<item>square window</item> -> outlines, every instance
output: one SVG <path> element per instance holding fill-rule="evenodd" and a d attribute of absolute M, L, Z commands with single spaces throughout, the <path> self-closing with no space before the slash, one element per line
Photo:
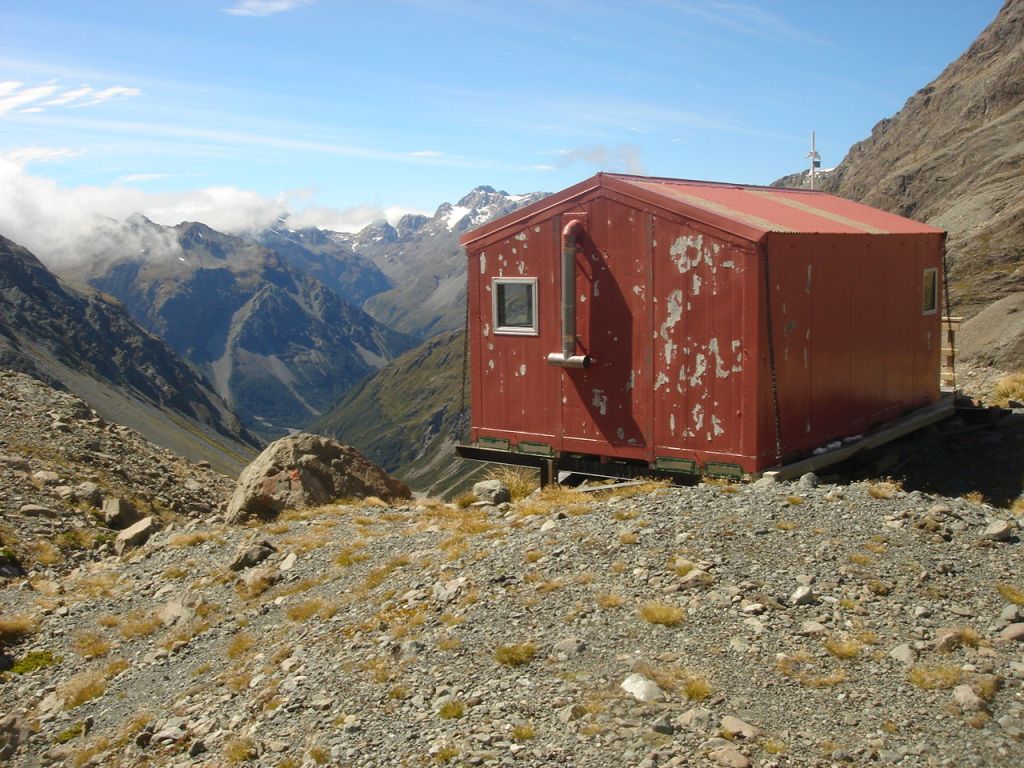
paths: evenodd
<path fill-rule="evenodd" d="M 537 278 L 494 278 L 492 282 L 493 310 L 493 321 L 495 333 L 504 334 L 537 335 Z"/>
<path fill-rule="evenodd" d="M 923 273 L 922 292 L 922 314 L 933 314 L 937 312 L 938 304 L 938 291 L 937 268 L 926 268 Z"/>

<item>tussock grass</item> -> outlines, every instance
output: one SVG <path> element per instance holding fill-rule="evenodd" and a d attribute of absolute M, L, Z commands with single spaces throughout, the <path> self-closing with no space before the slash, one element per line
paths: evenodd
<path fill-rule="evenodd" d="M 455 698 L 444 703 L 438 710 L 438 715 L 443 719 L 455 719 L 460 718 L 465 714 L 466 708 L 466 704 L 462 701 Z"/>
<path fill-rule="evenodd" d="M 867 491 L 870 496 L 877 499 L 892 499 L 902 488 L 901 484 L 895 481 L 889 480 L 869 484 Z"/>
<path fill-rule="evenodd" d="M 343 548 L 337 555 L 334 560 L 335 564 L 345 568 L 350 567 L 355 564 L 366 561 L 370 556 L 361 550 L 367 545 L 364 541 L 359 540 Z"/>
<path fill-rule="evenodd" d="M 462 646 L 462 641 L 458 638 L 451 635 L 441 635 L 437 640 L 437 650 L 454 650 Z"/>
<path fill-rule="evenodd" d="M 509 488 L 511 501 L 514 503 L 527 497 L 539 487 L 539 472 L 534 468 L 505 465 L 497 465 L 488 471 L 487 478 L 501 482 Z"/>
<path fill-rule="evenodd" d="M 597 604 L 604 609 L 612 609 L 621 607 L 625 599 L 620 595 L 612 593 L 600 592 L 595 597 Z"/>
<path fill-rule="evenodd" d="M 924 690 L 934 690 L 951 689 L 960 683 L 963 677 L 963 672 L 958 666 L 950 664 L 936 664 L 932 665 L 914 665 L 908 673 L 908 679 L 910 683 Z"/>
<path fill-rule="evenodd" d="M 286 610 L 286 614 L 288 618 L 295 622 L 300 622 L 305 621 L 315 615 L 323 619 L 329 619 L 337 610 L 321 598 L 311 598 L 290 606 Z"/>
<path fill-rule="evenodd" d="M 83 658 L 88 659 L 101 657 L 107 654 L 112 647 L 112 643 L 100 633 L 92 630 L 84 630 L 75 634 L 72 640 L 72 648 L 74 652 Z"/>
<path fill-rule="evenodd" d="M 163 623 L 155 611 L 148 611 L 136 610 L 124 617 L 119 625 L 119 631 L 124 639 L 132 639 L 149 636 L 162 627 Z"/>
<path fill-rule="evenodd" d="M 64 709 L 69 711 L 89 701 L 102 696 L 106 689 L 106 678 L 102 672 L 95 670 L 91 670 L 74 675 L 58 687 L 58 695 L 63 702 Z"/>
<path fill-rule="evenodd" d="M 257 756 L 257 751 L 255 742 L 252 738 L 246 737 L 241 738 L 229 738 L 225 740 L 223 750 L 223 755 L 226 762 L 230 764 L 237 764 L 249 761 Z"/>
<path fill-rule="evenodd" d="M 648 623 L 665 626 L 675 626 L 681 623 L 685 617 L 685 613 L 684 609 L 674 605 L 657 601 L 649 601 L 641 606 L 638 612 L 640 617 Z"/>
<path fill-rule="evenodd" d="M 453 502 L 458 509 L 467 509 L 478 500 L 475 494 L 471 491 L 466 491 L 459 494 L 453 498 Z"/>
<path fill-rule="evenodd" d="M 838 635 L 834 635 L 827 638 L 824 642 L 825 649 L 833 656 L 838 659 L 847 660 L 855 658 L 858 656 L 863 646 L 861 642 L 855 638 Z"/>
<path fill-rule="evenodd" d="M 5 616 L 0 616 L 0 646 L 12 645 L 30 637 L 38 631 L 40 621 L 38 617 L 30 614 L 12 614 Z"/>
<path fill-rule="evenodd" d="M 639 539 L 639 535 L 634 532 L 623 532 L 618 537 L 619 543 L 623 545 L 634 545 L 638 543 Z"/>
<path fill-rule="evenodd" d="M 1024 605 L 1024 590 L 1014 585 L 1005 582 L 1001 582 L 996 585 L 997 592 L 1007 601 L 1016 605 Z"/>
<path fill-rule="evenodd" d="M 1024 371 L 1019 371 L 1007 375 L 999 379 L 994 386 L 992 391 L 991 398 L 992 402 L 997 405 L 1003 407 L 1007 407 L 1010 400 L 1014 400 L 1019 402 L 1024 401 Z"/>
<path fill-rule="evenodd" d="M 841 669 L 825 674 L 815 674 L 816 660 L 808 653 L 802 650 L 790 655 L 781 653 L 777 659 L 777 666 L 780 673 L 794 680 L 803 687 L 815 689 L 835 686 L 846 680 L 846 673 Z"/>
<path fill-rule="evenodd" d="M 512 738 L 520 742 L 529 740 L 534 738 L 536 734 L 535 728 L 532 723 L 527 722 L 514 726 L 511 732 Z"/>
<path fill-rule="evenodd" d="M 497 646 L 494 653 L 494 657 L 497 662 L 504 665 L 517 667 L 529 663 L 534 657 L 538 650 L 535 644 L 531 642 L 525 642 L 527 643 L 502 645 Z"/>
<path fill-rule="evenodd" d="M 254 636 L 247 632 L 242 631 L 235 634 L 229 643 L 226 651 L 229 658 L 233 659 L 238 657 L 243 654 L 255 645 L 256 640 Z"/>

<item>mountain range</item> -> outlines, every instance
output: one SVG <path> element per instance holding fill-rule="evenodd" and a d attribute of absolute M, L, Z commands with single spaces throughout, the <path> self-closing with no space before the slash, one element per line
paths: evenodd
<path fill-rule="evenodd" d="M 387 286 L 387 279 L 367 261 L 342 248 L 331 249 L 327 233 L 268 231 L 262 238 L 285 246 L 274 251 L 253 239 L 220 233 L 201 223 L 187 222 L 168 228 L 137 215 L 82 244 L 80 261 L 62 274 L 117 297 L 144 328 L 160 336 L 201 373 L 248 427 L 267 438 L 277 437 L 318 417 L 361 379 L 416 343 L 414 338 L 390 329 L 341 296 L 358 297 Z M 315 276 L 317 272 L 332 284 L 337 292 Z"/>
<path fill-rule="evenodd" d="M 123 424 L 193 460 L 206 460 L 222 471 L 234 474 L 251 459 L 260 443 L 240 423 L 225 403 L 196 372 L 154 335 L 139 327 L 121 305 L 98 291 L 72 288 L 48 271 L 33 254 L 0 235 L 0 367 L 19 370 L 83 398 L 104 418 Z"/>

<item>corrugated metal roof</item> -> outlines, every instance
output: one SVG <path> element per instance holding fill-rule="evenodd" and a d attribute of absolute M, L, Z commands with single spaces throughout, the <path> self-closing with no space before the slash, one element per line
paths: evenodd
<path fill-rule="evenodd" d="M 690 180 L 601 173 L 534 204 L 463 235 L 461 242 L 465 245 L 600 187 L 706 222 L 749 240 L 758 241 L 770 233 L 889 234 L 942 233 L 940 229 L 819 191 L 780 188 Z"/>
<path fill-rule="evenodd" d="M 605 174 L 607 179 L 712 212 L 763 232 L 850 233 L 880 234 L 936 232 L 941 230 L 855 202 L 817 191 L 670 179 L 653 179 Z"/>

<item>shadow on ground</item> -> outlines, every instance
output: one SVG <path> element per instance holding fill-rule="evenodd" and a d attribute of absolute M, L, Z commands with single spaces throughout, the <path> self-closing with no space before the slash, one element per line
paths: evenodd
<path fill-rule="evenodd" d="M 952 497 L 979 493 L 987 503 L 999 507 L 1009 507 L 1019 500 L 1024 490 L 1024 413 L 1013 413 L 996 409 L 979 411 L 972 413 L 962 414 L 913 437 L 892 443 L 859 459 L 856 465 L 844 467 L 840 475 L 850 478 L 862 478 L 888 476 L 901 481 L 905 490 L 915 490 Z"/>

